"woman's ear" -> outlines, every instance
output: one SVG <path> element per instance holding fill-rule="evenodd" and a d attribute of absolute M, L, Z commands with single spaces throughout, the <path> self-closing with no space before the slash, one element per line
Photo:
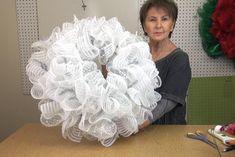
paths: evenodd
<path fill-rule="evenodd" d="M 175 26 L 175 22 L 174 21 L 171 29 L 171 32 L 173 32 Z"/>

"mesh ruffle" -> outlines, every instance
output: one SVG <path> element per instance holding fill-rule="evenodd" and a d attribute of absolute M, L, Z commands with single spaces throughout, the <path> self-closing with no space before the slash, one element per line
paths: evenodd
<path fill-rule="evenodd" d="M 143 123 L 147 118 L 152 116 L 151 111 L 157 104 L 161 96 L 153 90 L 162 84 L 157 70 L 149 52 L 148 44 L 144 42 L 137 36 L 125 31 L 116 18 L 105 20 L 105 18 L 88 18 L 79 20 L 75 17 L 73 23 L 67 23 L 63 24 L 62 29 L 58 28 L 54 29 L 51 35 L 47 40 L 35 42 L 32 46 L 39 51 L 33 53 L 26 68 L 27 73 L 33 85 L 31 92 L 32 97 L 36 99 L 40 99 L 39 108 L 41 112 L 41 123 L 48 127 L 62 125 L 62 136 L 78 143 L 84 137 L 90 140 L 98 140 L 106 147 L 112 145 L 120 135 L 126 137 L 138 132 L 138 125 Z M 101 64 L 106 64 L 108 72 L 107 78 L 105 80 L 100 70 L 97 67 L 97 61 Z"/>

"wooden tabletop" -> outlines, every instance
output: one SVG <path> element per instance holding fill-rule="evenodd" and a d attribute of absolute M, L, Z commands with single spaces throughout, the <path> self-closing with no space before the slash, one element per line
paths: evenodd
<path fill-rule="evenodd" d="M 84 139 L 81 143 L 76 143 L 63 139 L 61 135 L 61 127 L 57 127 L 49 128 L 45 127 L 40 124 L 26 124 L 26 125 L 16 131 L 16 132 L 0 143 L 0 157 L 96 157 L 166 157 L 219 157 L 218 151 L 203 142 L 187 138 L 185 136 L 187 132 L 192 132 L 199 130 L 206 132 L 210 128 L 215 127 L 210 125 L 153 125 L 145 129 L 130 137 L 126 138 L 121 137 L 110 147 L 106 148 L 96 141 L 88 141 Z M 222 157 L 235 157 L 235 151 L 225 152 L 221 152 Z M 222 146 L 218 140 L 216 140 L 219 145 Z M 209 138 L 213 139 L 208 135 Z M 221 151 L 222 147 L 220 147 Z"/>

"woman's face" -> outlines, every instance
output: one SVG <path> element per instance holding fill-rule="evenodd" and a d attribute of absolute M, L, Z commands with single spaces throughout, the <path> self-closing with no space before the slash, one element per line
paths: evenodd
<path fill-rule="evenodd" d="M 165 9 L 152 7 L 148 10 L 146 18 L 144 22 L 144 29 L 150 39 L 151 40 L 155 42 L 160 42 L 164 40 L 169 38 L 169 35 L 171 31 L 173 31 L 174 26 L 174 22 L 172 18 L 169 15 Z"/>

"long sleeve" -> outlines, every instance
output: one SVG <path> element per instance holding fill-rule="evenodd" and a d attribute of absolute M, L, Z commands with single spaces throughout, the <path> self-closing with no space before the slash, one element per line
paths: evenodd
<path fill-rule="evenodd" d="M 176 102 L 166 99 L 161 99 L 158 103 L 158 104 L 155 109 L 152 110 L 153 117 L 154 118 L 149 120 L 152 122 L 153 122 L 160 118 L 166 113 L 172 110 L 177 104 Z"/>

